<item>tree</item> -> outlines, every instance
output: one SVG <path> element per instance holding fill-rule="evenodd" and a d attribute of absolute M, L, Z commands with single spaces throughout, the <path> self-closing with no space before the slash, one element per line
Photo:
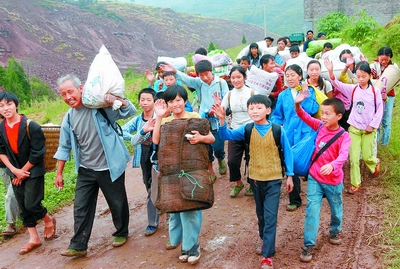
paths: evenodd
<path fill-rule="evenodd" d="M 6 73 L 6 69 L 1 66 L 0 67 L 0 87 L 4 85 L 5 77 Z"/>
<path fill-rule="evenodd" d="M 243 34 L 242 40 L 242 44 L 246 44 L 247 42 L 247 41 L 244 35 Z"/>
<path fill-rule="evenodd" d="M 216 49 L 214 44 L 212 44 L 214 43 L 210 41 L 209 45 L 208 52 L 212 51 Z"/>
<path fill-rule="evenodd" d="M 327 16 L 324 17 L 317 20 L 316 23 L 318 32 L 324 32 L 326 33 L 328 38 L 339 37 L 341 37 L 340 32 L 350 24 L 349 18 L 344 13 L 340 12 L 329 12 Z"/>
<path fill-rule="evenodd" d="M 38 77 L 34 76 L 30 78 L 30 83 L 32 91 L 32 101 L 39 102 L 43 101 L 47 98 L 49 100 L 55 100 L 57 96 L 57 94 L 53 91 L 51 89 L 49 84 L 40 80 Z"/>
<path fill-rule="evenodd" d="M 13 92 L 19 99 L 21 103 L 24 101 L 28 104 L 30 104 L 32 97 L 32 93 L 31 88 L 28 77 L 25 73 L 21 65 L 16 61 L 14 57 L 8 59 L 8 63 L 4 78 L 4 88 L 8 91 Z"/>

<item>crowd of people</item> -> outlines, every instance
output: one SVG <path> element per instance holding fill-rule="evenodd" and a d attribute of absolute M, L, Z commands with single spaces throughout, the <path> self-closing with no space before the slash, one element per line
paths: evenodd
<path fill-rule="evenodd" d="M 360 156 L 373 176 L 378 176 L 380 169 L 380 160 L 377 156 L 377 144 L 388 145 L 390 138 L 392 113 L 395 93 L 394 89 L 381 89 L 374 86 L 370 79 L 379 79 L 388 65 L 395 65 L 391 60 L 393 56 L 392 50 L 386 46 L 379 49 L 376 60 L 370 64 L 364 59 L 357 60 L 349 49 L 340 53 L 339 60 L 346 65 L 337 78 L 334 72 L 334 63 L 327 57 L 322 62 L 315 59 L 308 62 L 306 74 L 298 64 L 289 64 L 279 55 L 279 51 L 289 50 L 292 58 L 298 57 L 300 50 L 299 45 L 292 45 L 287 37 L 277 39 L 276 55 L 260 53 L 257 43 L 249 45 L 249 55 L 241 57 L 238 65 L 230 69 L 229 82 L 215 75 L 211 61 L 201 60 L 194 65 L 195 76 L 188 75 L 166 62 L 157 62 L 156 75 L 147 70 L 148 87 L 139 91 L 138 102 L 142 112 L 122 126 L 122 138 L 115 120 L 131 118 L 137 111 L 130 100 L 105 93 L 104 102 L 109 106 L 97 109 L 84 106 L 82 102 L 83 85 L 76 75 L 70 74 L 60 77 L 57 83 L 61 96 L 69 108 L 61 124 L 59 146 L 54 158 L 58 160 L 55 184 L 60 190 L 64 187 L 63 170 L 72 150 L 77 174 L 74 204 L 74 234 L 67 249 L 60 254 L 69 257 L 85 257 L 94 221 L 98 194 L 100 188 L 109 206 L 115 228 L 112 247 L 124 246 L 128 238 L 129 210 L 125 186 L 125 168 L 131 157 L 123 141 L 127 139 L 134 147 L 132 166 L 141 168 L 143 180 L 147 193 L 147 224 L 144 234 L 148 237 L 157 232 L 160 215 L 151 198 L 152 169 L 157 169 L 157 148 L 163 135 L 161 126 L 176 119 L 203 118 L 209 122 L 210 130 L 207 135 L 194 131 L 186 138 L 192 144 L 208 144 L 208 169 L 212 182 L 218 178 L 212 164 L 217 158 L 219 175 L 228 173 L 233 186 L 228 195 L 235 199 L 244 188 L 245 195 L 254 197 L 259 234 L 263 244 L 254 252 L 262 256 L 261 268 L 273 268 L 278 210 L 282 182 L 288 194 L 287 211 L 295 211 L 304 204 L 301 197 L 301 180 L 307 180 L 307 198 L 304 228 L 304 245 L 301 250 L 300 261 L 310 262 L 317 238 L 322 200 L 325 196 L 331 209 L 329 242 L 334 245 L 341 244 L 343 209 L 342 197 L 344 173 L 343 167 L 349 157 L 351 186 L 346 192 L 354 196 L 361 189 Z M 4 119 L 0 125 L 0 157 L 3 166 L 0 170 L 6 189 L 6 219 L 9 225 L 2 235 L 11 236 L 16 232 L 17 211 L 30 235 L 29 242 L 20 249 L 20 255 L 27 253 L 42 245 L 36 228 L 37 220 L 44 219 L 44 240 L 52 240 L 56 233 L 56 219 L 50 216 L 42 203 L 44 196 L 44 168 L 45 138 L 39 125 L 18 113 L 18 99 L 13 93 L 1 92 L 0 97 L 0 113 Z M 200 235 L 202 223 L 202 210 L 192 210 L 169 214 L 168 224 L 169 234 L 165 249 L 172 250 L 181 245 L 179 261 L 196 264 L 201 258 Z M 246 85 L 247 74 L 254 67 L 269 73 L 277 73 L 278 77 L 269 96 L 257 92 Z M 297 173 L 292 148 L 312 136 L 315 149 L 310 160 L 307 175 Z M 194 112 L 185 86 L 195 94 L 199 109 Z M 303 52 L 314 38 L 311 29 L 303 46 Z M 331 49 L 333 44 L 326 42 L 319 58 Z M 328 70 L 329 80 L 321 76 L 322 64 Z M 115 110 L 110 106 L 117 99 L 123 105 Z M 266 48 L 271 48 L 274 38 L 266 37 Z M 206 49 L 202 48 L 195 53 L 207 54 Z M 241 170 L 243 157 L 245 161 L 245 171 Z M 323 40 L 326 33 L 319 33 L 318 37 Z M 225 140 L 227 140 L 227 159 L 226 163 Z"/>

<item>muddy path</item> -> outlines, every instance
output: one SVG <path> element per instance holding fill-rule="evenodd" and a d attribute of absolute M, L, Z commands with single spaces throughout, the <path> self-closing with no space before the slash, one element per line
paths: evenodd
<path fill-rule="evenodd" d="M 69 258 L 61 256 L 60 252 L 66 249 L 73 234 L 73 206 L 64 207 L 54 215 L 57 219 L 57 238 L 50 242 L 42 240 L 43 245 L 33 252 L 22 256 L 18 254 L 19 249 L 26 243 L 29 237 L 26 230 L 0 245 L 0 268 L 121 268 L 152 268 L 173 269 L 193 267 L 198 268 L 238 268 L 242 269 L 260 268 L 261 256 L 256 255 L 255 250 L 262 243 L 259 238 L 253 198 L 245 196 L 243 190 L 237 198 L 229 198 L 231 186 L 227 175 L 219 177 L 214 185 L 215 201 L 213 208 L 203 211 L 203 224 L 200 238 L 201 250 L 201 259 L 197 265 L 182 264 L 177 260 L 181 249 L 165 250 L 168 234 L 168 228 L 165 214 L 161 216 L 159 228 L 155 234 L 149 237 L 143 236 L 147 222 L 145 201 L 146 193 L 141 178 L 140 169 L 127 168 L 126 182 L 130 209 L 130 232 L 127 244 L 119 248 L 111 247 L 114 230 L 108 208 L 101 194 L 99 198 L 94 226 L 89 244 L 88 255 L 84 258 Z M 350 268 L 354 269 L 369 268 L 382 268 L 383 260 L 375 237 L 378 233 L 384 217 L 382 210 L 382 188 L 379 178 L 371 178 L 364 172 L 365 179 L 361 191 L 355 195 L 343 194 L 344 202 L 344 216 L 342 245 L 332 246 L 328 241 L 330 212 L 325 198 L 322 207 L 320 229 L 313 259 L 310 263 L 303 263 L 298 260 L 303 242 L 303 229 L 305 206 L 294 212 L 287 212 L 285 208 L 288 202 L 288 195 L 282 191 L 279 211 L 276 247 L 276 255 L 274 259 L 274 268 Z M 306 182 L 302 182 L 303 203 L 305 204 Z M 38 223 L 38 229 L 43 240 L 43 223 Z M 345 179 L 345 187 L 349 186 L 349 180 Z"/>

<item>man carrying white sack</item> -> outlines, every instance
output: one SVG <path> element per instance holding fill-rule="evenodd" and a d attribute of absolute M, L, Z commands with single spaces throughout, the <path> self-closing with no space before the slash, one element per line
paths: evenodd
<path fill-rule="evenodd" d="M 62 98 L 70 107 L 63 120 L 60 132 L 59 146 L 54 158 L 58 159 L 58 164 L 55 185 L 60 189 L 64 187 L 63 172 L 65 162 L 70 159 L 70 151 L 73 151 L 76 168 L 78 175 L 76 184 L 74 206 L 74 235 L 67 250 L 63 251 L 61 255 L 71 257 L 82 257 L 86 255 L 95 215 L 98 193 L 100 188 L 108 204 L 116 231 L 112 234 L 115 238 L 111 246 L 118 247 L 124 245 L 128 237 L 129 215 L 129 210 L 125 186 L 125 172 L 126 164 L 130 159 L 130 155 L 125 146 L 122 137 L 117 134 L 115 121 L 122 118 L 128 118 L 136 113 L 136 109 L 130 101 L 110 94 L 104 94 L 104 101 L 108 106 L 104 108 L 102 113 L 99 109 L 85 107 L 82 103 L 82 93 L 83 87 L 78 77 L 70 74 L 58 79 L 57 84 Z M 115 100 L 121 101 L 122 105 L 119 109 L 114 110 L 111 106 Z"/>

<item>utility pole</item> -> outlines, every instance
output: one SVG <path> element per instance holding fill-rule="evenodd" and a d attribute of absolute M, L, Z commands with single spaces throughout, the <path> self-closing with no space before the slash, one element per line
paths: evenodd
<path fill-rule="evenodd" d="M 263 37 L 264 39 L 267 35 L 266 30 L 266 3 L 264 3 L 264 37 Z"/>

